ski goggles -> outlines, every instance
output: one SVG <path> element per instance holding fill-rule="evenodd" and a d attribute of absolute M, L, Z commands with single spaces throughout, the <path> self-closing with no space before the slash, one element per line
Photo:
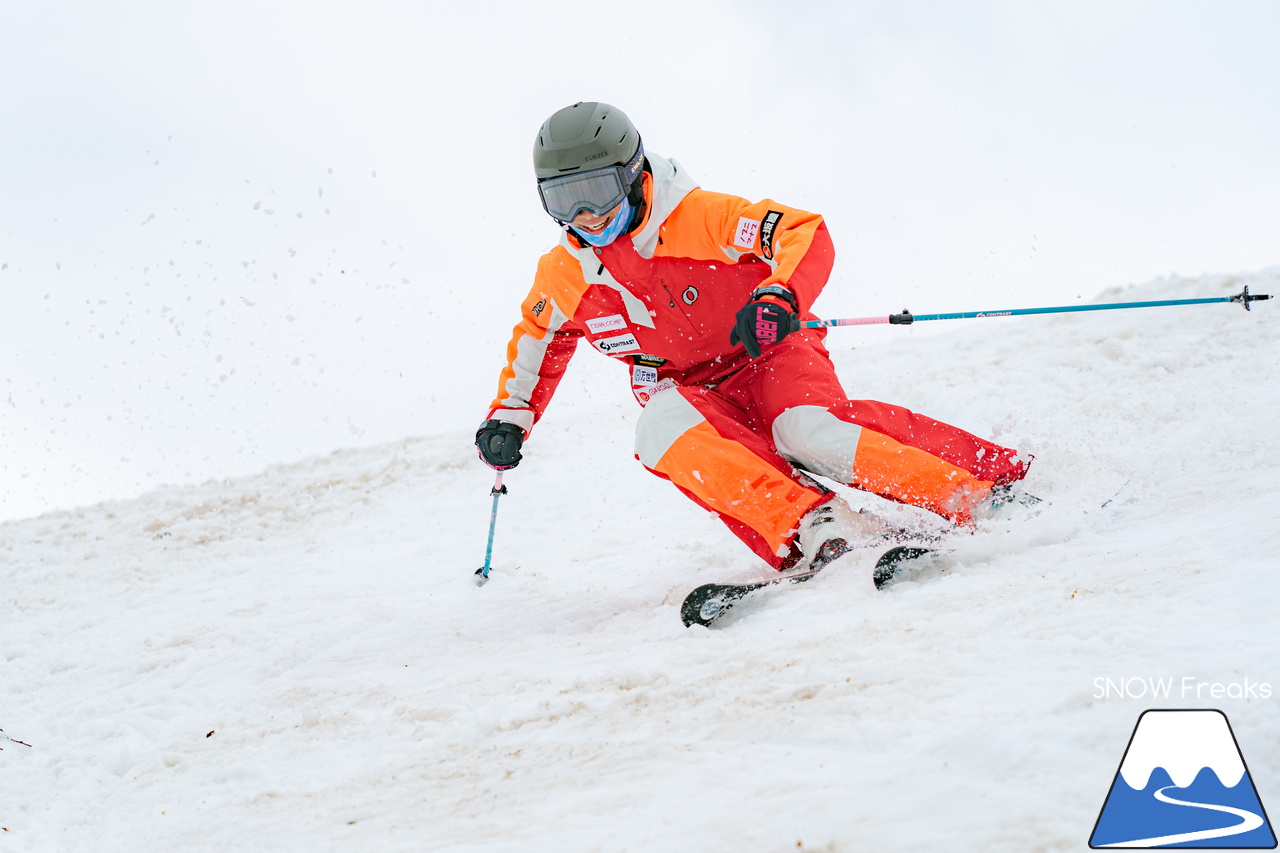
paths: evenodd
<path fill-rule="evenodd" d="M 545 211 L 559 222 L 570 222 L 584 210 L 599 216 L 606 214 L 626 198 L 634 181 L 641 174 L 644 158 L 643 144 L 639 143 L 635 153 L 627 163 L 541 180 L 537 185 Z"/>

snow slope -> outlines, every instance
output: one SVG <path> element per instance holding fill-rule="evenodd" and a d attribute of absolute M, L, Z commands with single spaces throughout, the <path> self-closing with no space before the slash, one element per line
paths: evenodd
<path fill-rule="evenodd" d="M 851 395 L 895 401 L 1036 454 L 1028 488 L 1054 503 L 1034 519 L 961 538 L 948 570 L 876 594 L 869 580 L 869 550 L 808 584 L 761 597 L 720 630 L 681 627 L 676 604 L 690 587 L 760 571 L 744 547 L 631 459 L 630 432 L 637 414 L 620 371 L 601 357 L 579 356 L 500 505 L 493 580 L 480 590 L 471 579 L 483 556 L 491 478 L 462 434 L 433 435 L 269 469 L 258 476 L 155 491 L 139 498 L 0 524 L 0 729 L 0 851 L 479 851 L 1083 850 L 1138 715 L 1148 707 L 1218 707 L 1228 715 L 1264 804 L 1280 812 L 1280 453 L 1280 344 L 1274 304 L 1219 305 L 928 324 L 946 329 L 833 330 L 828 340 Z M 1157 281 L 1085 301 L 1126 301 L 1280 291 L 1280 267 L 1249 276 Z M 1097 679 L 1175 679 L 1170 698 L 1100 695 Z M 911 523 L 927 518 L 855 493 L 850 501 Z"/>

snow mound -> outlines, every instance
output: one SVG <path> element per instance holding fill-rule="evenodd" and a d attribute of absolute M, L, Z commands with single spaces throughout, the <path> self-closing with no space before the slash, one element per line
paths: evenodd
<path fill-rule="evenodd" d="M 987 528 L 959 544 L 954 559 L 930 575 L 874 592 L 869 550 L 809 584 L 759 595 L 720 631 L 681 627 L 676 606 L 690 587 L 762 571 L 735 539 L 630 458 L 635 410 L 619 370 L 601 358 L 579 357 L 500 503 L 492 582 L 478 589 L 471 580 L 483 557 L 492 479 L 463 434 L 438 435 L 276 467 L 253 476 L 0 524 L 0 696 L 0 757 L 0 848 L 19 850 L 451 850 L 1062 850 L 1083 848 L 1137 715 L 1153 700 L 1098 695 L 1103 678 L 1164 677 L 1211 687 L 1160 698 L 1167 707 L 1221 707 L 1231 720 L 1264 799 L 1280 777 L 1275 701 L 1215 696 L 1211 685 L 1276 680 L 1280 477 L 1280 344 L 1272 302 L 1251 311 L 1219 305 L 957 322 L 943 333 L 831 331 L 828 341 L 851 396 L 897 402 L 1036 455 L 1027 487 L 1053 504 L 1015 529 Z M 1280 267 L 1249 276 L 1164 279 L 1087 301 L 1133 301 L 1280 291 Z M 910 523 L 928 522 L 917 511 L 852 493 L 852 502 Z"/>

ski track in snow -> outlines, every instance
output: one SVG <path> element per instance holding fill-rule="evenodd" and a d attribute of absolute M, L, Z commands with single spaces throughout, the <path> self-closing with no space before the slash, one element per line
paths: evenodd
<path fill-rule="evenodd" d="M 1095 677 L 1148 676 L 1279 683 L 1280 347 L 1274 303 L 1218 305 L 950 323 L 944 334 L 831 332 L 828 341 L 850 395 L 899 403 L 1036 454 L 1027 488 L 1054 502 L 1034 520 L 965 537 L 944 569 L 877 594 L 870 581 L 871 549 L 803 585 L 759 594 L 716 631 L 679 625 L 679 598 L 696 584 L 752 577 L 762 569 L 736 540 L 630 457 L 636 414 L 621 370 L 585 352 L 576 361 L 500 504 L 492 581 L 477 589 L 471 575 L 483 560 L 492 473 L 475 459 L 469 435 L 436 435 L 274 467 L 254 477 L 163 489 L 136 498 L 0 524 L 0 729 L 30 748 L 0 741 L 0 851 L 571 851 L 922 850 L 1041 851 L 1083 850 L 1143 700 L 1093 699 Z M 1221 708 L 1229 715 L 1265 802 L 1280 796 L 1279 698 L 1157 703 Z M 1166 279 L 1089 300 L 1096 302 L 1280 291 L 1279 267 L 1249 276 Z M 854 493 L 850 501 L 912 524 L 925 515 Z"/>

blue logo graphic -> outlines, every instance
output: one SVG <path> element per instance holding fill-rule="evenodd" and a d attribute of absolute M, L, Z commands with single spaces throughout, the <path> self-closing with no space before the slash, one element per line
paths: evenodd
<path fill-rule="evenodd" d="M 1278 844 L 1226 716 L 1218 710 L 1147 710 L 1139 718 L 1090 839 L 1090 848 L 1133 848 L 1274 849 Z"/>

